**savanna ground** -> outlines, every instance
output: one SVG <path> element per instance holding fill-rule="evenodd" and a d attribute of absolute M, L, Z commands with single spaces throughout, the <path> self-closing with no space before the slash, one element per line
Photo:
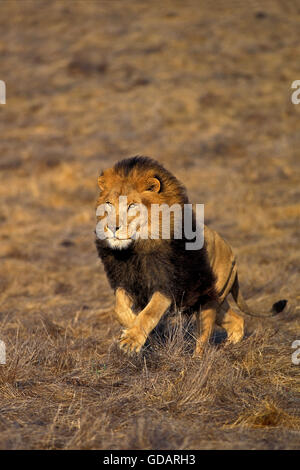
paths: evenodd
<path fill-rule="evenodd" d="M 300 1 L 241 2 L 51 1 L 0 1 L 0 78 L 7 84 L 7 104 L 0 107 L 1 130 L 0 145 L 0 336 L 7 344 L 7 364 L 0 366 L 0 448 L 5 449 L 290 449 L 300 448 L 300 367 L 291 363 L 292 342 L 300 337 L 299 282 L 299 189 L 300 106 L 291 104 L 291 83 L 300 77 Z M 157 159 L 186 183 L 192 202 L 205 203 L 206 223 L 217 230 L 233 245 L 239 261 L 241 286 L 252 307 L 266 309 L 275 301 L 285 297 L 289 302 L 286 312 L 269 321 L 247 320 L 248 333 L 242 344 L 224 348 L 217 333 L 201 362 L 190 357 L 194 342 L 191 327 L 181 323 L 164 336 L 154 335 L 141 358 L 126 358 L 115 345 L 121 329 L 112 316 L 113 297 L 94 246 L 96 182 L 100 170 L 127 156 L 144 153 Z"/>

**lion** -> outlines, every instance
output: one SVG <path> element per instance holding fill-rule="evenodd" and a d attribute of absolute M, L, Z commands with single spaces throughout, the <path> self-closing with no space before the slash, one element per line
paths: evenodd
<path fill-rule="evenodd" d="M 204 225 L 204 244 L 199 250 L 186 250 L 186 237 L 176 238 L 174 216 L 171 221 L 170 237 L 166 239 L 162 235 L 160 218 L 158 223 L 159 228 L 157 237 L 141 237 L 142 223 L 135 225 L 134 237 L 129 229 L 137 218 L 135 207 L 143 204 L 149 216 L 145 227 L 149 229 L 151 224 L 150 207 L 155 204 L 172 206 L 174 204 L 183 209 L 189 202 L 185 187 L 167 170 L 158 162 L 148 157 L 136 156 L 119 161 L 111 168 L 105 170 L 98 178 L 100 193 L 96 206 L 105 208 L 104 212 L 97 216 L 97 221 L 102 223 L 102 235 L 95 238 L 98 254 L 103 263 L 108 280 L 115 293 L 114 315 L 123 328 L 119 343 L 120 348 L 129 354 L 140 352 L 151 332 L 167 312 L 178 311 L 196 315 L 196 344 L 194 356 L 201 357 L 216 324 L 224 328 L 227 334 L 227 342 L 234 343 L 241 341 L 244 336 L 244 318 L 230 307 L 227 299 L 230 293 L 242 312 L 255 316 L 263 316 L 251 312 L 241 293 L 239 286 L 236 259 L 230 246 L 217 232 Z M 273 305 L 270 316 L 283 310 L 288 301 L 282 299 Z M 115 225 L 110 224 L 105 218 L 112 210 L 115 215 Z M 120 196 L 126 196 L 126 203 L 121 209 Z"/>

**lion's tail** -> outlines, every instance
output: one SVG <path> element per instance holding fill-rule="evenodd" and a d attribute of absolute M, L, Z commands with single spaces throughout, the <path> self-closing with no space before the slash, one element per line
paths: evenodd
<path fill-rule="evenodd" d="M 237 274 L 231 290 L 232 295 L 237 305 L 241 311 L 253 317 L 263 318 L 267 317 L 271 317 L 283 311 L 287 303 L 286 299 L 280 300 L 273 304 L 271 311 L 267 312 L 255 313 L 250 309 L 241 292 L 239 285 L 238 278 Z"/>

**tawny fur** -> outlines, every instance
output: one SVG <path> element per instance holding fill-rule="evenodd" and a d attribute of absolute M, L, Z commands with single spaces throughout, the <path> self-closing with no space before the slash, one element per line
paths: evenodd
<path fill-rule="evenodd" d="M 161 238 L 157 240 L 130 240 L 126 243 L 115 241 L 121 249 L 114 249 L 114 245 L 106 240 L 96 240 L 98 253 L 103 262 L 107 276 L 116 296 L 115 316 L 124 329 L 120 341 L 120 347 L 129 353 L 140 351 L 150 333 L 156 326 L 165 313 L 176 308 L 189 313 L 196 313 L 196 341 L 195 356 L 201 356 L 216 323 L 226 330 L 229 342 L 235 343 L 241 340 L 244 334 L 244 319 L 229 307 L 227 298 L 231 292 L 239 307 L 244 308 L 245 313 L 252 314 L 239 291 L 236 261 L 230 246 L 218 233 L 205 226 L 205 242 L 202 249 L 194 251 L 185 249 L 186 239 L 176 240 L 172 236 L 168 241 Z M 147 157 L 133 157 L 119 162 L 112 168 L 105 170 L 98 179 L 100 194 L 97 205 L 109 200 L 116 208 L 118 218 L 118 199 L 120 195 L 127 195 L 128 203 L 143 203 L 149 210 L 152 204 L 178 204 L 182 207 L 189 202 L 184 186 L 168 171 L 157 162 Z M 281 301 L 273 306 L 277 313 L 283 309 L 286 302 Z M 127 227 L 123 228 L 123 234 L 128 232 Z"/>

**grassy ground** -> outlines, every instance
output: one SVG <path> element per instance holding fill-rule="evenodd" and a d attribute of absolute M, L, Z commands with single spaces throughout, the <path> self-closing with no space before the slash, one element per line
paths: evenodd
<path fill-rule="evenodd" d="M 234 448 L 267 449 L 300 448 L 300 367 L 291 363 L 292 341 L 300 339 L 299 282 L 299 217 L 300 213 L 299 130 L 300 107 L 290 103 L 291 83 L 299 77 L 299 36 L 300 2 L 187 1 L 183 2 L 29 1 L 6 0 L 0 2 L 0 78 L 7 84 L 7 104 L 0 107 L 0 337 L 7 345 L 7 366 L 0 366 L 0 447 L 6 449 L 35 448 L 159 449 Z M 281 297 L 289 300 L 287 312 L 267 322 L 247 320 L 248 335 L 238 346 L 225 347 L 213 340 L 202 362 L 192 360 L 193 337 L 189 334 L 193 325 L 180 324 L 163 339 L 154 335 L 143 357 L 129 359 L 119 352 L 115 342 L 121 330 L 112 316 L 113 297 L 94 247 L 96 180 L 100 170 L 120 159 L 139 153 L 155 157 L 185 182 L 192 202 L 205 203 L 206 222 L 233 244 L 239 262 L 241 287 L 253 307 L 265 309 Z"/>

